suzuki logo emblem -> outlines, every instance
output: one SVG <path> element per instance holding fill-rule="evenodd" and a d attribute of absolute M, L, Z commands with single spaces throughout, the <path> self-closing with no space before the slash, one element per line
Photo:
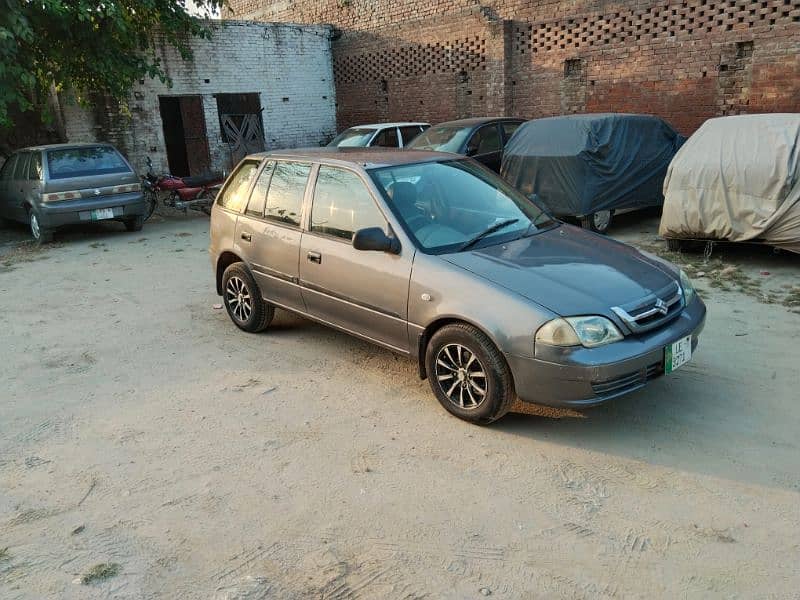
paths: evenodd
<path fill-rule="evenodd" d="M 655 309 L 662 313 L 664 315 L 666 315 L 668 311 L 668 307 L 666 303 L 662 300 L 661 299 L 657 299 L 655 303 Z"/>
<path fill-rule="evenodd" d="M 94 195 L 97 196 L 101 195 L 101 190 L 99 189 L 95 189 L 94 191 Z"/>

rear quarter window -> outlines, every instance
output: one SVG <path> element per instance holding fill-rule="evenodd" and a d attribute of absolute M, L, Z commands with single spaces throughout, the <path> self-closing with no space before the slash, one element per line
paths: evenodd
<path fill-rule="evenodd" d="M 247 203 L 249 198 L 250 188 L 254 178 L 258 171 L 259 161 L 249 160 L 242 163 L 238 169 L 231 175 L 226 183 L 224 188 L 218 196 L 217 203 L 224 208 L 240 213 Z"/>
<path fill-rule="evenodd" d="M 13 155 L 4 162 L 0 171 L 0 179 L 5 180 L 12 180 L 14 170 L 18 155 Z"/>
<path fill-rule="evenodd" d="M 59 179 L 119 173 L 130 173 L 131 171 L 124 159 L 114 148 L 106 146 L 97 146 L 51 150 L 47 151 L 47 165 L 50 179 Z"/>

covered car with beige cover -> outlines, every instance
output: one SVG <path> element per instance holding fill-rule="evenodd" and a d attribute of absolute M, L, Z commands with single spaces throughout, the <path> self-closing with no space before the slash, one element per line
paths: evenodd
<path fill-rule="evenodd" d="M 675 246 L 683 239 L 758 242 L 800 253 L 800 114 L 760 114 L 716 118 L 706 121 L 678 152 L 669 166 L 664 185 L 665 200 L 659 233 Z"/>

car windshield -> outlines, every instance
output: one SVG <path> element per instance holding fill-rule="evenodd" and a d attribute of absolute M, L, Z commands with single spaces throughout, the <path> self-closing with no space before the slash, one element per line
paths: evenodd
<path fill-rule="evenodd" d="M 341 133 L 328 144 L 329 147 L 366 147 L 375 132 L 375 129 L 363 128 L 350 128 Z"/>
<path fill-rule="evenodd" d="M 371 177 L 382 192 L 392 210 L 421 249 L 427 253 L 436 254 L 461 251 L 477 246 L 515 239 L 535 232 L 552 220 L 543 210 L 497 176 L 472 161 L 460 159 L 448 161 L 421 163 L 380 168 L 370 171 Z"/>
<path fill-rule="evenodd" d="M 440 151 L 458 153 L 463 143 L 472 129 L 468 128 L 451 126 L 436 126 L 429 129 L 414 139 L 408 147 L 412 149 Z"/>
<path fill-rule="evenodd" d="M 50 179 L 57 179 L 131 172 L 130 169 L 119 153 L 113 148 L 106 146 L 96 146 L 51 150 L 47 151 L 47 160 Z"/>

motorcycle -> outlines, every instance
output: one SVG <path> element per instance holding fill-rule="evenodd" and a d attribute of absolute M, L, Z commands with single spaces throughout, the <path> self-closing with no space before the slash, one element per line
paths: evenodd
<path fill-rule="evenodd" d="M 188 209 L 199 210 L 209 215 L 217 194 L 224 181 L 224 174 L 216 173 L 192 177 L 180 177 L 169 174 L 155 175 L 150 157 L 147 157 L 146 162 L 148 169 L 147 173 L 142 178 L 142 185 L 146 203 L 145 219 L 149 218 L 153 213 L 160 197 L 164 206 L 183 210 L 184 212 Z"/>

